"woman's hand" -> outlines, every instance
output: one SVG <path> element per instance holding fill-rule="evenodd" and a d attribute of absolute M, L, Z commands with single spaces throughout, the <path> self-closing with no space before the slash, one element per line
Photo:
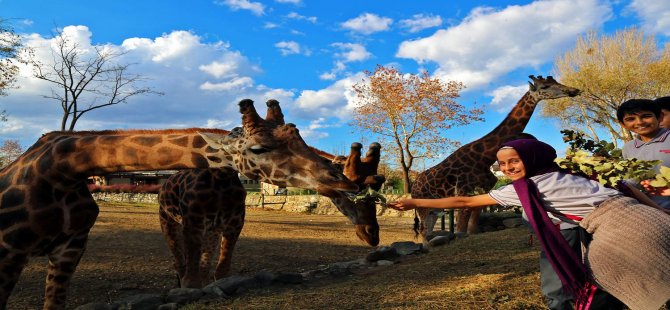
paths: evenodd
<path fill-rule="evenodd" d="M 399 199 L 399 200 L 387 203 L 387 206 L 393 209 L 400 211 L 404 211 L 413 209 L 417 207 L 415 203 L 414 203 L 412 199 Z"/>

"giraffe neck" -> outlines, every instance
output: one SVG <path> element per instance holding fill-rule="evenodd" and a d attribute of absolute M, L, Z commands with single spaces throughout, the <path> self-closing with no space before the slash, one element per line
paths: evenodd
<path fill-rule="evenodd" d="M 60 174 L 73 175 L 98 175 L 126 171 L 161 170 L 177 169 L 235 167 L 232 157 L 223 150 L 215 150 L 209 147 L 202 137 L 192 128 L 183 130 L 155 131 L 129 131 L 60 133 L 48 135 L 42 138 L 49 140 L 42 149 L 48 149 L 43 155 L 45 160 L 50 160 L 53 172 Z M 225 130 L 216 132 L 225 135 Z M 211 132 L 213 130 L 202 130 Z"/>
<path fill-rule="evenodd" d="M 523 132 L 531 117 L 539 101 L 531 92 L 526 92 L 500 124 L 490 132 L 483 137 L 468 144 L 471 145 L 478 145 L 483 148 L 476 151 L 486 158 L 495 161 L 497 152 L 501 144 L 508 141 Z"/>

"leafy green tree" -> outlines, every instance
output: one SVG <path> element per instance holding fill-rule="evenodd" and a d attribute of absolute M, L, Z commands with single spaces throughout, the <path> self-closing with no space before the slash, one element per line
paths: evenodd
<path fill-rule="evenodd" d="M 18 68 L 17 64 L 19 60 L 18 54 L 22 51 L 22 46 L 20 37 L 16 34 L 11 26 L 9 26 L 6 20 L 0 18 L 0 96 L 6 96 L 6 90 L 14 85 L 15 79 L 18 72 Z"/>
<path fill-rule="evenodd" d="M 610 139 L 616 145 L 617 141 L 633 139 L 631 133 L 621 126 L 616 118 L 616 109 L 626 100 L 636 98 L 655 98 L 669 95 L 670 89 L 670 52 L 667 48 L 659 50 L 657 42 L 653 36 L 646 36 L 635 28 L 617 31 L 614 35 L 598 35 L 593 31 L 583 37 L 579 38 L 574 49 L 565 53 L 555 61 L 555 70 L 563 82 L 582 90 L 581 96 L 557 99 L 550 104 L 542 105 L 542 115 L 559 119 L 565 128 L 583 133 L 597 142 L 601 139 L 598 133 L 609 132 Z"/>
<path fill-rule="evenodd" d="M 464 85 L 460 82 L 450 81 L 446 83 L 436 78 L 431 78 L 426 71 L 419 75 L 405 74 L 392 67 L 378 66 L 374 72 L 366 71 L 367 78 L 353 86 L 358 100 L 353 117 L 352 125 L 373 133 L 379 136 L 379 142 L 383 145 L 389 145 L 389 153 L 397 160 L 402 172 L 405 192 L 410 192 L 410 172 L 416 159 L 431 158 L 460 145 L 459 142 L 446 138 L 443 131 L 455 126 L 466 125 L 473 121 L 479 121 L 482 110 L 477 108 L 468 109 L 455 101 Z"/>
<path fill-rule="evenodd" d="M 16 77 L 19 71 L 18 64 L 22 62 L 19 54 L 24 50 L 20 36 L 15 33 L 13 28 L 9 25 L 7 20 L 0 18 L 0 96 L 7 96 L 6 90 L 15 86 Z M 0 110 L 0 121 L 7 121 L 7 115 L 6 110 Z"/>

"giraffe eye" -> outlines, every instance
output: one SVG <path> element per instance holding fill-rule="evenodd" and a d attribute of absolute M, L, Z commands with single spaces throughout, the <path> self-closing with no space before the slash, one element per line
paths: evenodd
<path fill-rule="evenodd" d="M 251 152 L 258 155 L 258 154 L 262 154 L 271 151 L 269 148 L 264 147 L 260 145 L 255 145 L 249 148 L 250 153 Z"/>

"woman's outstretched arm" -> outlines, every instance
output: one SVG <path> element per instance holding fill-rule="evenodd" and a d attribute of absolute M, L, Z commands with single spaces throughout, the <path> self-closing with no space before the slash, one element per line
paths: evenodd
<path fill-rule="evenodd" d="M 496 201 L 487 194 L 481 194 L 483 195 L 469 196 L 458 196 L 433 199 L 399 199 L 399 200 L 387 203 L 387 206 L 400 211 L 410 210 L 416 208 L 454 209 L 457 208 L 474 208 L 498 204 L 498 202 Z"/>

